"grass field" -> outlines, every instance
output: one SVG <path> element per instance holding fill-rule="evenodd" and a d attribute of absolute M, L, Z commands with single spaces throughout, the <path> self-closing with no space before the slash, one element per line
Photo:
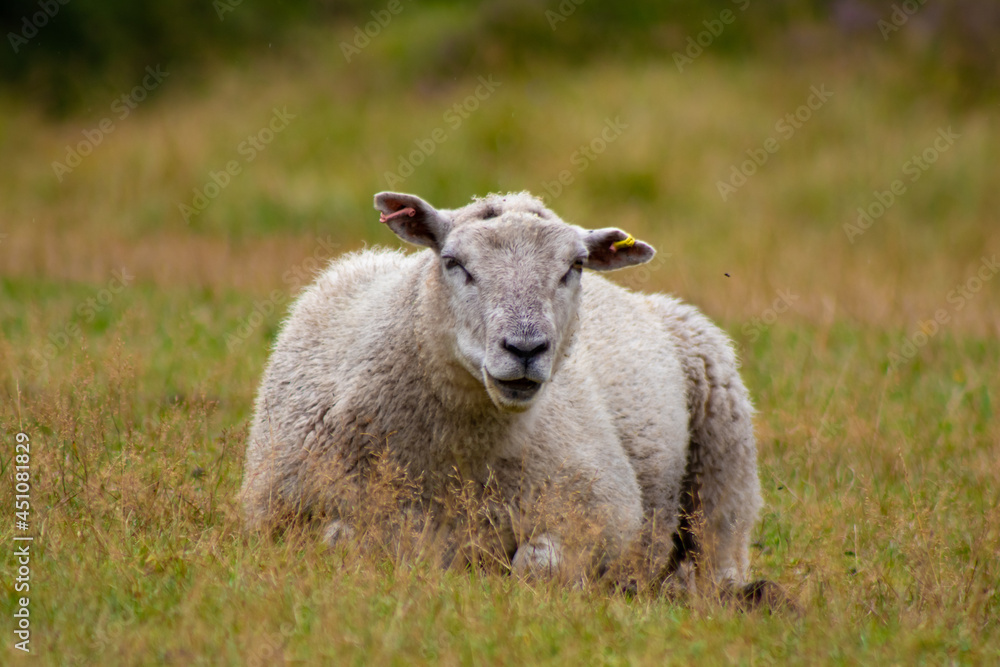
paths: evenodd
<path fill-rule="evenodd" d="M 0 99 L 0 329 L 2 467 L 0 540 L 30 533 L 30 648 L 45 664 L 360 664 L 685 664 L 988 664 L 1000 661 L 1000 456 L 1000 280 L 995 259 L 1000 252 L 1000 139 L 994 106 L 957 110 L 899 82 L 899 62 L 871 53 L 798 62 L 698 60 L 680 74 L 672 62 L 609 62 L 577 71 L 552 64 L 413 85 L 406 80 L 407 43 L 388 34 L 346 64 L 337 43 L 344 35 L 305 35 L 297 52 L 217 70 L 198 86 L 171 72 L 126 118 L 113 111 L 113 98 L 73 118 L 54 122 L 13 99 Z M 803 615 L 742 614 L 720 606 L 530 585 L 492 574 L 444 572 L 405 559 L 324 552 L 308 533 L 268 542 L 243 533 L 236 504 L 248 418 L 269 345 L 293 296 L 329 257 L 370 244 L 397 245 L 371 207 L 371 195 L 384 188 L 414 192 L 443 208 L 490 191 L 531 189 L 566 219 L 589 227 L 621 226 L 660 249 L 654 264 L 615 276 L 631 288 L 670 291 L 700 306 L 735 339 L 755 402 L 765 509 L 754 537 L 753 574 L 777 580 L 797 598 Z M 30 530 L 15 529 L 15 436 L 30 437 Z M 16 560 L 4 558 L 0 612 L 5 658 L 15 655 Z M 717 184 L 762 153 L 724 199 Z M 68 172 L 52 166 L 63 162 L 83 142 L 92 144 Z M 410 17 L 405 27 L 420 35 L 431 18 Z M 858 207 L 868 210 L 871 224 L 858 225 Z"/>

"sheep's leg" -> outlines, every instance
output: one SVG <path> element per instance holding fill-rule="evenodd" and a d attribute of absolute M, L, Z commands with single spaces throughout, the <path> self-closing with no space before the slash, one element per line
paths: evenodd
<path fill-rule="evenodd" d="M 757 469 L 756 448 L 752 421 L 753 409 L 748 392 L 740 376 L 737 358 L 726 335 L 693 307 L 675 305 L 667 313 L 667 325 L 675 337 L 687 383 L 690 438 L 688 468 L 682 493 L 691 495 L 681 499 L 694 501 L 683 508 L 691 534 L 682 537 L 689 538 L 701 572 L 725 587 L 740 587 L 745 583 L 749 565 L 749 538 L 762 503 Z M 689 549 L 675 549 L 675 555 L 691 555 Z"/>
<path fill-rule="evenodd" d="M 734 363 L 716 363 L 706 358 L 704 371 L 708 386 L 702 413 L 692 420 L 692 456 L 698 479 L 696 485 L 697 507 L 693 518 L 701 568 L 723 587 L 743 587 L 749 568 L 749 540 L 761 503 L 752 420 L 752 406 Z"/>
<path fill-rule="evenodd" d="M 546 579 L 556 578 L 570 582 L 583 582 L 595 576 L 601 577 L 633 544 L 642 524 L 642 507 L 637 489 L 632 502 L 611 507 L 598 504 L 570 505 L 571 510 L 552 523 L 548 523 L 549 529 L 533 536 L 518 547 L 512 559 L 512 570 L 517 576 Z"/>

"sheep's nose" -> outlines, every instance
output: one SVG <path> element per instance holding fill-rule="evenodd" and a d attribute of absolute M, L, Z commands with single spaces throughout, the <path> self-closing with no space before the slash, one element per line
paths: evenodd
<path fill-rule="evenodd" d="M 524 338 L 504 339 L 502 345 L 505 350 L 522 360 L 527 364 L 534 358 L 543 354 L 549 349 L 549 343 L 545 338 Z"/>

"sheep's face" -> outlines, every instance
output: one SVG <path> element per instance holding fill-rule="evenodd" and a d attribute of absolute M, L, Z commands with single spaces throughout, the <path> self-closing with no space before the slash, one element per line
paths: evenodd
<path fill-rule="evenodd" d="M 575 331 L 582 269 L 587 257 L 587 250 L 576 230 L 563 223 L 545 221 L 525 213 L 506 213 L 496 218 L 455 227 L 440 252 L 440 268 L 455 324 L 455 345 L 458 358 L 466 368 L 480 377 L 491 399 L 501 409 L 522 410 L 529 406 L 556 369 L 558 359 L 563 358 Z"/>
<path fill-rule="evenodd" d="M 563 222 L 537 200 L 527 195 L 491 196 L 456 211 L 437 211 L 412 195 L 382 194 L 376 196 L 376 207 L 383 211 L 383 218 L 403 239 L 431 247 L 437 254 L 437 276 L 452 328 L 441 333 L 449 337 L 456 360 L 482 383 L 492 402 L 503 411 L 523 411 L 530 407 L 566 357 L 576 330 L 583 268 L 607 270 L 648 261 L 654 255 L 651 247 L 616 229 L 586 230 Z"/>

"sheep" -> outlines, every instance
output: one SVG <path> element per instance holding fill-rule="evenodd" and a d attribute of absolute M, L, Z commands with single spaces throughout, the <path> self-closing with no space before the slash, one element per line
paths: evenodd
<path fill-rule="evenodd" d="M 258 393 L 246 453 L 242 500 L 249 527 L 270 530 L 298 519 L 322 520 L 329 540 L 351 534 L 350 507 L 377 457 L 386 457 L 411 480 L 418 503 L 432 513 L 457 483 L 495 491 L 486 515 L 497 548 L 514 572 L 523 576 L 548 576 L 567 571 L 605 572 L 629 554 L 642 552 L 662 583 L 690 563 L 724 589 L 759 598 L 761 583 L 747 584 L 749 536 L 761 506 L 751 405 L 729 337 L 695 308 L 667 295 L 631 292 L 596 274 L 649 262 L 655 249 L 617 228 L 587 230 L 565 222 L 529 193 L 491 194 L 455 210 L 438 210 L 416 195 L 382 192 L 374 197 L 381 219 L 401 240 L 426 248 L 413 254 L 373 248 L 336 259 L 296 301 L 277 338 Z M 569 515 L 579 516 L 590 530 L 585 544 L 573 544 Z"/>

